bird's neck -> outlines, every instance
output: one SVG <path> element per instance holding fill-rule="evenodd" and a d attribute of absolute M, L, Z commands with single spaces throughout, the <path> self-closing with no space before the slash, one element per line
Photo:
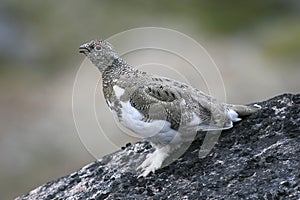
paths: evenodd
<path fill-rule="evenodd" d="M 111 64 L 103 69 L 99 69 L 102 75 L 102 78 L 104 85 L 111 86 L 113 85 L 113 82 L 117 81 L 120 77 L 121 75 L 128 74 L 136 72 L 138 72 L 138 70 L 132 67 L 125 62 L 122 58 L 118 57 L 111 62 Z"/>

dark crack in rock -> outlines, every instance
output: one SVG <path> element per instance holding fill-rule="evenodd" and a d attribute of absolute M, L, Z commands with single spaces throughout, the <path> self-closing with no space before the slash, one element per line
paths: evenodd
<path fill-rule="evenodd" d="M 122 199 L 227 199 L 296 199 L 300 199 L 300 106 L 300 95 L 284 94 L 263 102 L 257 103 L 263 107 L 259 112 L 245 118 L 231 129 L 223 132 L 218 142 L 207 157 L 200 159 L 198 153 L 203 137 L 196 139 L 183 156 L 168 166 L 158 170 L 154 173 L 145 178 L 138 178 L 134 169 L 141 163 L 147 154 L 153 150 L 147 142 L 139 142 L 133 145 L 128 144 L 121 150 L 88 165 L 76 172 L 45 184 L 16 199 Z"/>

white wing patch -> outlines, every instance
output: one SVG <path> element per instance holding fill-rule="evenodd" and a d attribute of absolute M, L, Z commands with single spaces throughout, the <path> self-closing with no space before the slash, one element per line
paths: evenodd
<path fill-rule="evenodd" d="M 159 133 L 164 133 L 169 132 L 172 130 L 170 126 L 170 123 L 164 120 L 154 120 L 150 122 L 146 122 L 142 120 L 143 118 L 142 114 L 136 109 L 132 107 L 129 101 L 125 102 L 120 102 L 122 106 L 121 110 L 122 114 L 122 116 L 121 121 L 120 119 L 121 124 L 130 129 L 139 135 L 146 138 L 151 137 Z"/>
<path fill-rule="evenodd" d="M 199 126 L 202 122 L 202 121 L 194 112 L 193 115 L 192 120 L 186 125 L 194 127 L 195 126 Z"/>
<path fill-rule="evenodd" d="M 125 90 L 122 88 L 116 85 L 115 86 L 114 84 L 113 89 L 118 100 L 120 100 L 120 97 L 124 94 Z"/>

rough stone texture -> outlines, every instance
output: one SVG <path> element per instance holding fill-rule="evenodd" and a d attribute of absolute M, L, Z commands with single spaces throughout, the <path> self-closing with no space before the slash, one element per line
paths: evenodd
<path fill-rule="evenodd" d="M 198 152 L 203 140 L 203 136 L 194 141 L 186 153 L 180 159 L 150 175 L 145 178 L 138 178 L 133 169 L 142 162 L 148 152 L 153 150 L 147 142 L 142 142 L 132 145 L 128 145 L 122 150 L 106 156 L 102 159 L 88 165 L 76 172 L 45 184 L 16 199 L 296 199 L 300 199 L 300 95 L 285 94 L 257 104 L 263 106 L 259 112 L 245 118 L 231 129 L 223 132 L 216 145 L 206 158 L 199 159 Z"/>

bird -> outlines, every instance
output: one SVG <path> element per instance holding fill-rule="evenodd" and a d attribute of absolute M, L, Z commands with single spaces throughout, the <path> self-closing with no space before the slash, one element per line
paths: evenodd
<path fill-rule="evenodd" d="M 146 156 L 146 159 L 137 168 L 141 173 L 139 175 L 145 177 L 161 168 L 164 161 L 178 150 L 185 142 L 194 140 L 194 133 L 201 131 L 220 131 L 232 128 L 234 122 L 240 121 L 242 116 L 250 115 L 256 112 L 260 109 L 260 105 L 236 105 L 219 102 L 217 99 L 187 84 L 165 77 L 149 73 L 138 69 L 132 66 L 120 57 L 111 44 L 105 40 L 97 39 L 80 45 L 79 52 L 84 54 L 99 70 L 102 77 L 103 94 L 106 102 L 115 119 L 124 126 L 151 143 L 155 150 Z"/>

